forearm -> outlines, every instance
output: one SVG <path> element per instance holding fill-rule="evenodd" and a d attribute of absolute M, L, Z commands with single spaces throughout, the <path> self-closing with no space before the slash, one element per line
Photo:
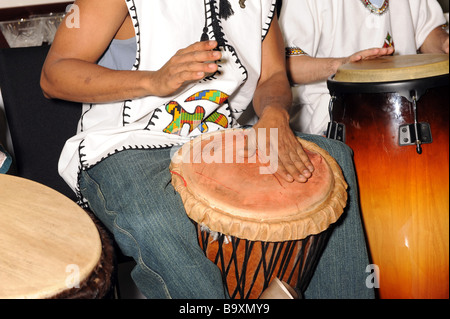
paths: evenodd
<path fill-rule="evenodd" d="M 330 76 L 336 73 L 339 67 L 346 62 L 346 58 L 314 58 L 306 55 L 304 56 L 296 56 L 287 58 L 287 66 L 289 78 L 292 84 L 307 84 L 326 80 Z"/>
<path fill-rule="evenodd" d="M 256 144 L 259 149 L 262 145 L 264 150 L 274 150 L 277 158 L 274 166 L 270 165 L 273 173 L 277 173 L 288 182 L 306 182 L 311 177 L 311 173 L 314 169 L 309 159 L 298 140 L 291 129 L 289 123 L 289 110 L 292 104 L 292 94 L 286 70 L 283 39 L 275 16 L 268 34 L 263 44 L 262 65 L 262 69 L 261 76 L 254 96 L 253 105 L 256 113 L 259 117 L 259 121 L 252 127 L 258 132 L 258 136 L 261 128 L 266 134 L 265 145 L 259 144 L 259 136 Z M 272 128 L 276 129 L 278 134 L 277 143 L 273 144 Z"/>
<path fill-rule="evenodd" d="M 254 95 L 253 104 L 255 112 L 260 118 L 271 112 L 271 116 L 275 116 L 285 124 L 289 124 L 289 110 L 292 104 L 292 93 L 284 71 L 275 74 L 269 79 L 259 84 Z"/>
<path fill-rule="evenodd" d="M 87 59 L 67 57 L 51 50 L 44 65 L 41 77 L 41 86 L 46 97 L 88 103 L 99 103 L 120 101 L 139 98 L 147 96 L 170 96 L 187 85 L 201 80 L 206 74 L 216 72 L 218 67 L 214 61 L 221 59 L 221 53 L 213 50 L 217 45 L 217 41 L 204 41 L 195 43 L 179 51 L 173 56 L 168 61 L 162 68 L 156 71 L 118 71 L 104 68 L 91 61 L 97 60 L 92 58 Z"/>
<path fill-rule="evenodd" d="M 449 36 L 447 32 L 441 27 L 437 27 L 430 33 L 419 50 L 422 53 L 449 53 Z"/>
<path fill-rule="evenodd" d="M 45 95 L 50 98 L 55 98 L 85 103 L 97 103 L 118 101 L 142 97 L 150 94 L 148 87 L 151 72 L 129 71 L 117 71 L 105 68 L 89 62 L 73 59 L 64 59 L 53 63 L 44 67 L 41 78 L 41 86 Z"/>

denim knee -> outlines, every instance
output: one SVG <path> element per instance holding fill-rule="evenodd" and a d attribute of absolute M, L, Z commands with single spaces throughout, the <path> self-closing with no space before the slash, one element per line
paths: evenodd
<path fill-rule="evenodd" d="M 114 235 L 117 242 L 123 253 L 133 257 L 137 263 L 132 273 L 132 277 L 143 294 L 149 298 L 225 298 L 223 283 L 220 271 L 204 254 L 199 245 L 194 225 L 187 217 L 181 200 L 170 184 L 170 172 L 160 170 L 157 159 L 148 158 L 158 154 L 154 151 L 151 155 L 142 152 L 140 157 L 135 154 L 122 154 L 116 157 L 112 157 L 94 168 L 82 173 L 80 179 L 80 189 L 92 209 Z M 132 193 L 139 196 L 128 196 L 131 186 L 123 181 L 130 180 L 136 183 L 133 187 L 141 185 L 139 190 L 133 188 Z M 130 165 L 129 157 L 134 157 Z M 138 167 L 132 167 L 136 162 Z"/>

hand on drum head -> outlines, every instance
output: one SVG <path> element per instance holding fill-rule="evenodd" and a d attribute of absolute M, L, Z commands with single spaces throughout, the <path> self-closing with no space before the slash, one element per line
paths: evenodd
<path fill-rule="evenodd" d="M 360 51 L 355 53 L 349 57 L 343 62 L 346 63 L 351 63 L 360 61 L 365 60 L 374 59 L 379 57 L 392 55 L 395 51 L 395 47 L 389 47 L 387 48 L 373 48 Z"/>
<path fill-rule="evenodd" d="M 258 150 L 258 156 L 264 163 L 271 162 L 268 168 L 268 173 L 280 175 L 284 179 L 289 182 L 296 182 L 304 183 L 308 181 L 314 171 L 314 167 L 305 151 L 292 131 L 289 126 L 288 121 L 284 121 L 277 112 L 271 111 L 264 113 L 265 115 L 261 117 L 256 125 L 249 132 L 245 147 L 244 156 L 252 156 Z"/>

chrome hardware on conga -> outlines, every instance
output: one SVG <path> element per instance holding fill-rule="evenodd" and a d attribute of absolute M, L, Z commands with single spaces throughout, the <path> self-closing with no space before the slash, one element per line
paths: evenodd
<path fill-rule="evenodd" d="M 333 106 L 339 95 L 348 94 L 372 94 L 395 93 L 409 101 L 412 114 L 414 118 L 413 123 L 406 123 L 398 127 L 399 136 L 397 143 L 401 146 L 415 145 L 418 154 L 422 154 L 422 144 L 432 143 L 432 137 L 430 124 L 425 122 L 419 122 L 418 110 L 417 105 L 420 99 L 429 89 L 448 85 L 448 55 L 429 55 L 392 56 L 343 65 L 334 76 L 327 81 L 331 96 L 329 109 L 330 121 L 327 132 L 327 137 L 345 142 L 345 124 L 336 122 L 333 113 Z"/>
<path fill-rule="evenodd" d="M 449 298 L 449 292 L 449 116 L 449 56 L 445 54 L 419 54 L 421 55 L 391 56 L 343 65 L 334 76 L 328 80 L 328 87 L 332 98 L 330 104 L 331 119 L 345 131 L 345 141 L 353 150 L 360 195 L 361 209 L 373 263 L 379 267 L 380 298 Z M 335 134 L 329 131 L 329 138 Z"/>
<path fill-rule="evenodd" d="M 261 174 L 260 168 L 266 164 L 259 160 L 258 152 L 247 158 L 240 157 L 237 145 L 242 145 L 248 133 L 243 130 L 227 130 L 201 136 L 188 143 L 175 154 L 171 163 L 172 183 L 181 196 L 188 215 L 198 226 L 199 242 L 207 257 L 221 269 L 224 282 L 231 298 L 247 298 L 256 299 L 275 277 L 298 289 L 301 295 L 306 289 L 332 229 L 331 225 L 339 219 L 346 205 L 347 198 L 346 185 L 340 168 L 335 160 L 326 152 L 313 143 L 299 140 L 315 165 L 313 177 L 306 183 L 287 183 L 275 174 Z"/>

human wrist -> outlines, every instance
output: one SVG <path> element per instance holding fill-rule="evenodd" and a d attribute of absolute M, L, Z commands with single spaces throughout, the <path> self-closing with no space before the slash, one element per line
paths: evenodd
<path fill-rule="evenodd" d="M 138 86 L 141 91 L 143 96 L 154 96 L 156 92 L 154 83 L 154 79 L 153 72 L 149 71 L 141 71 L 143 72 L 138 72 L 140 73 L 140 77 L 138 82 Z"/>
<path fill-rule="evenodd" d="M 261 116 L 261 118 L 269 118 L 273 120 L 284 123 L 289 123 L 289 121 L 290 117 L 287 109 L 283 107 L 279 106 L 271 105 L 270 106 L 266 106 L 263 110 Z"/>
<path fill-rule="evenodd" d="M 331 59 L 330 64 L 330 74 L 332 75 L 336 74 L 339 68 L 350 61 L 350 58 L 346 57 L 344 58 L 335 58 Z"/>

